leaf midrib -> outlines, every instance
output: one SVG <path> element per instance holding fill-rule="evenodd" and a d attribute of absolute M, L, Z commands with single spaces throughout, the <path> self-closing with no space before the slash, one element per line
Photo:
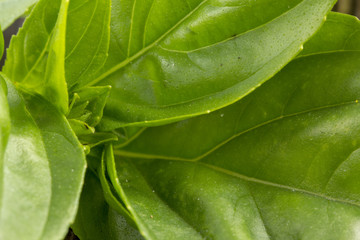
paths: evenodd
<path fill-rule="evenodd" d="M 47 41 L 39 56 L 34 64 L 20 83 L 26 83 L 26 82 L 31 75 L 34 70 L 36 69 L 43 58 L 46 52 L 47 51 L 53 36 L 53 31 L 50 33 L 49 33 Z M 15 79 L 14 74 L 15 76 L 15 72 L 14 70 L 12 75 L 13 79 Z M 27 60 L 23 61 L 26 62 L 26 61 Z M 15 68 L 15 65 L 14 66 Z"/>
<path fill-rule="evenodd" d="M 352 100 L 354 101 L 340 103 L 336 104 L 323 106 L 306 110 L 304 111 L 293 113 L 286 115 L 281 115 L 277 117 L 258 124 L 242 131 L 227 138 L 223 141 L 213 147 L 208 151 L 194 158 L 186 158 L 169 156 L 161 155 L 155 155 L 143 153 L 138 153 L 124 150 L 120 149 L 114 149 L 114 153 L 118 155 L 123 156 L 135 158 L 155 159 L 168 160 L 180 161 L 195 162 L 199 162 L 199 161 L 233 140 L 242 135 L 250 132 L 257 129 L 281 120 L 288 118 L 295 117 L 300 115 L 307 114 L 312 112 L 324 110 L 349 105 L 358 104 L 360 100 Z"/>
<path fill-rule="evenodd" d="M 251 177 L 241 174 L 213 165 L 201 162 L 197 162 L 197 164 L 201 165 L 216 171 L 219 172 L 223 173 L 230 176 L 238 178 L 247 182 L 249 182 L 281 189 L 288 190 L 286 191 L 296 192 L 325 199 L 329 201 L 331 201 L 349 205 L 357 207 L 360 207 L 360 203 L 358 203 L 344 199 L 335 198 L 327 195 L 315 192 L 314 192 L 300 188 L 293 187 L 286 185 L 276 183 Z"/>
<path fill-rule="evenodd" d="M 195 12 L 204 4 L 209 0 L 203 0 L 200 4 L 179 21 L 171 28 L 166 32 L 162 35 L 155 41 L 146 47 L 142 49 L 132 56 L 127 58 L 123 61 L 108 70 L 102 74 L 97 78 L 86 85 L 84 86 L 91 86 L 102 80 L 113 73 L 125 66 L 131 62 L 138 58 L 153 47 L 154 46 L 163 39 L 181 24 L 187 19 Z"/>
<path fill-rule="evenodd" d="M 118 64 L 108 70 L 92 81 L 84 86 L 91 86 L 99 82 L 118 70 L 122 68 L 141 56 L 145 53 L 152 48 L 167 36 L 180 25 L 189 18 L 203 5 L 209 0 L 203 0 L 200 4 L 191 11 L 166 32 L 157 39 L 152 43 L 146 47 L 142 49 L 135 54 L 130 57 L 128 57 L 124 60 Z M 236 34 L 235 38 L 260 28 L 273 21 L 288 13 L 303 3 L 306 0 L 301 0 L 299 3 L 272 19 L 256 27 L 237 35 Z M 231 37 L 216 43 L 209 45 L 211 46 L 228 41 L 234 38 L 234 37 Z M 190 51 L 186 52 L 178 51 L 183 53 L 187 53 L 199 50 L 210 46 L 206 46 Z M 177 52 L 177 51 L 160 47 L 163 49 L 169 51 L 173 51 Z M 132 29 L 130 30 L 130 37 L 132 34 Z M 129 48 L 126 54 L 129 55 Z M 129 39 L 129 43 L 132 41 Z M 132 25 L 131 23 L 131 29 Z"/>
<path fill-rule="evenodd" d="M 295 192 L 312 196 L 330 201 L 336 202 L 352 206 L 359 207 L 360 207 L 360 203 L 357 203 L 349 200 L 332 197 L 325 194 L 323 194 L 307 190 L 300 188 L 290 186 L 256 178 L 247 176 L 239 173 L 210 164 L 202 162 L 194 162 L 191 164 L 196 164 L 227 175 L 240 179 L 244 181 L 261 185 L 265 185 L 265 186 L 277 188 L 293 192 Z M 185 162 L 189 163 L 189 161 L 182 161 Z M 115 155 L 117 154 L 114 151 Z"/>
<path fill-rule="evenodd" d="M 96 4 L 89 20 L 88 21 L 86 26 L 82 34 L 74 46 L 70 51 L 65 57 L 65 61 L 71 56 L 78 47 L 80 43 L 84 38 L 85 35 L 88 31 L 90 26 L 93 22 L 95 14 L 98 8 L 99 2 L 100 1 L 96 0 Z M 85 4 L 85 3 L 81 5 L 82 8 Z"/>

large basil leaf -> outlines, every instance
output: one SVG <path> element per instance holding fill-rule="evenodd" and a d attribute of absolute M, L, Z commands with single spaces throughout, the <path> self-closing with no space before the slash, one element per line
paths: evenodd
<path fill-rule="evenodd" d="M 114 157 L 110 148 L 104 154 L 108 156 L 106 160 L 109 174 L 110 177 L 115 189 L 129 211 L 133 216 L 139 227 L 141 234 L 148 239 L 156 239 L 160 237 L 166 239 L 174 239 L 175 236 L 179 236 L 183 239 L 201 239 L 198 233 L 169 207 L 163 204 L 158 203 L 162 201 L 154 194 L 154 190 L 150 188 L 137 172 L 134 172 L 127 168 L 128 171 L 121 172 L 120 177 L 117 173 L 115 168 Z M 127 179 L 128 174 L 132 176 L 131 181 L 136 181 L 136 184 L 133 184 L 126 189 L 121 188 L 119 183 L 120 179 L 128 183 L 129 179 Z M 157 216 L 164 216 L 161 218 Z"/>
<path fill-rule="evenodd" d="M 40 131 L 27 110 L 21 97 L 12 85 L 8 84 L 8 98 L 11 120 L 11 129 L 4 159 L 1 159 L 3 167 L 1 177 L 2 192 L 0 192 L 1 199 L 0 206 L 0 239 L 22 239 L 35 240 L 39 239 L 46 223 L 51 197 L 51 186 L 52 182 L 49 165 L 43 140 Z"/>
<path fill-rule="evenodd" d="M 238 239 L 358 239 L 360 212 L 360 187 L 359 183 L 360 159 L 360 122 L 358 118 L 360 93 L 360 53 L 356 51 L 345 51 L 342 44 L 340 49 L 333 48 L 328 53 L 320 49 L 293 61 L 278 74 L 258 89 L 237 103 L 213 113 L 167 126 L 147 129 L 124 149 L 117 149 L 117 181 L 112 182 L 125 193 L 123 198 L 141 220 L 149 223 L 149 229 L 157 229 L 157 222 L 148 218 L 169 221 L 170 214 L 163 219 L 152 206 L 152 202 L 156 197 L 158 206 L 167 206 L 205 238 Z M 339 25 L 346 17 L 338 16 L 333 18 Z M 358 30 L 359 24 L 353 24 L 353 33 Z M 166 235 L 159 235 L 153 238 L 166 239 Z M 137 157 L 128 160 L 123 156 Z M 334 42 L 344 39 L 335 37 Z M 144 231 L 139 221 L 139 230 Z"/>
<path fill-rule="evenodd" d="M 13 37 L 7 53 L 7 60 L 3 70 L 10 79 L 15 82 L 17 86 L 25 91 L 40 94 L 59 108 L 63 113 L 67 113 L 68 103 L 68 97 L 65 76 L 64 64 L 65 54 L 66 18 L 69 0 L 54 0 L 52 1 L 42 0 L 34 8 L 16 37 Z"/>
<path fill-rule="evenodd" d="M 290 103 L 292 91 L 297 91 L 302 88 L 292 79 L 299 78 L 297 82 L 304 78 L 312 79 L 318 77 L 317 73 L 307 78 L 308 73 L 303 73 L 308 69 L 302 69 L 297 77 L 292 77 L 290 71 L 286 72 L 291 80 L 278 81 L 278 85 L 270 84 L 268 88 L 263 88 L 241 101 L 228 107 L 211 114 L 173 124 L 144 130 L 135 140 L 128 142 L 126 147 L 121 141 L 115 148 L 123 148 L 116 150 L 123 155 L 131 156 L 135 154 L 139 156 L 143 154 L 157 158 L 192 159 L 200 158 L 213 150 L 216 146 L 220 147 L 235 136 L 247 130 L 282 116 L 286 113 L 282 106 L 278 103 L 288 98 Z M 341 54 L 345 51 L 358 50 L 360 45 L 355 43 L 360 41 L 359 37 L 360 21 L 351 16 L 337 13 L 331 13 L 323 27 L 319 31 L 305 46 L 304 53 L 308 55 L 323 54 L 317 56 L 327 58 L 322 64 L 332 66 L 330 71 L 323 76 L 324 79 L 332 74 L 331 78 L 332 84 L 343 84 L 345 74 L 349 78 L 357 73 L 356 56 L 353 63 L 347 55 L 339 59 L 330 53 Z M 341 103 L 345 97 L 349 101 L 354 100 L 355 88 L 350 93 L 342 87 L 343 92 L 338 91 L 337 86 L 329 84 L 325 87 L 306 90 L 315 95 L 320 89 L 322 94 L 316 98 L 320 98 L 323 94 L 323 103 L 308 99 L 306 101 L 300 100 L 296 107 L 301 111 L 305 111 L 312 107 L 317 107 L 328 104 L 333 105 Z M 338 98 L 328 95 L 326 99 L 326 93 L 333 93 L 336 89 Z M 348 67 L 349 62 L 349 72 L 345 71 Z M 290 109 L 289 114 L 295 111 Z M 298 61 L 308 61 L 304 59 Z M 157 141 L 153 141 L 156 137 Z"/>
<path fill-rule="evenodd" d="M 59 236 L 63 236 L 67 233 L 69 225 L 73 222 L 76 214 L 84 177 L 86 165 L 85 156 L 82 146 L 77 139 L 64 115 L 63 115 L 49 103 L 40 97 L 26 96 L 26 102 L 27 108 L 32 115 L 37 124 L 40 129 L 50 167 L 51 179 L 51 199 L 49 211 L 47 218 L 45 227 L 43 231 L 40 239 L 46 240 L 51 239 L 59 239 Z"/>
<path fill-rule="evenodd" d="M 3 29 L 5 29 L 19 17 L 24 13 L 27 12 L 30 7 L 38 1 L 39 0 L 1 0 L 0 3 L 0 25 L 1 25 Z"/>
<path fill-rule="evenodd" d="M 222 1 L 213 0 L 169 1 L 140 1 L 130 0 L 124 1 L 114 0 L 112 6 L 111 41 L 108 60 L 101 75 L 88 84 L 104 84 L 114 86 L 107 105 L 101 127 L 106 130 L 128 125 L 158 125 L 210 112 L 235 102 L 252 91 L 272 76 L 286 64 L 302 49 L 302 45 L 322 24 L 325 16 L 335 1 L 331 0 L 291 0 L 273 1 L 267 0 L 242 2 L 238 0 Z"/>
<path fill-rule="evenodd" d="M 86 163 L 83 150 L 66 119 L 54 106 L 38 96 L 33 96 L 23 93 L 24 101 L 12 84 L 8 82 L 9 93 L 8 97 L 11 119 L 11 132 L 5 154 L 4 165 L 2 201 L 0 211 L 1 215 L 0 234 L 1 239 L 56 239 L 65 235 L 70 224 L 74 220 L 82 187 Z M 17 232 L 19 228 L 23 230 Z"/>
<path fill-rule="evenodd" d="M 92 172 L 88 171 L 86 175 L 85 182 L 80 201 L 80 204 L 76 220 L 72 227 L 77 236 L 83 240 L 97 240 L 101 239 L 112 240 L 128 240 L 143 239 L 137 230 L 130 226 L 122 216 L 113 209 L 108 206 L 104 199 L 102 189 L 98 179 Z"/>
<path fill-rule="evenodd" d="M 66 78 L 68 85 L 68 89 L 77 85 L 82 86 L 95 78 L 98 71 L 104 64 L 107 58 L 110 34 L 110 26 L 111 0 L 90 0 L 86 1 L 82 0 L 70 0 L 69 11 L 67 25 L 66 48 L 66 60 L 65 64 L 66 70 Z"/>

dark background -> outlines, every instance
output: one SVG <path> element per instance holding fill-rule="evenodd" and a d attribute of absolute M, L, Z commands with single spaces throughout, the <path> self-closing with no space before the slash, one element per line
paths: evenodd
<path fill-rule="evenodd" d="M 336 11 L 353 15 L 359 17 L 360 17 L 360 0 L 339 0 L 337 4 L 335 6 L 333 10 Z M 16 34 L 18 30 L 19 26 L 20 28 L 23 22 L 23 19 L 18 19 L 15 23 L 6 30 L 4 31 L 5 47 L 6 48 L 8 47 L 9 41 L 12 35 Z M 66 240 L 77 240 L 78 238 L 73 234 L 71 229 L 65 239 Z M 2 67 L 4 62 L 5 57 L 5 53 L 3 59 L 1 59 L 0 64 L 0 71 Z"/>

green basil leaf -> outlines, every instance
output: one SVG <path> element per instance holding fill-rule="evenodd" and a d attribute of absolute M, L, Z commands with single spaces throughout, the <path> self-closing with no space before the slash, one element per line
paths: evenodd
<path fill-rule="evenodd" d="M 360 50 L 359 42 L 360 40 L 360 22 L 356 17 L 339 13 L 332 12 L 327 16 L 327 20 L 323 27 L 304 45 L 304 51 L 301 52 L 299 56 L 303 56 L 321 52 L 343 51 L 356 50 Z"/>
<path fill-rule="evenodd" d="M 89 134 L 95 133 L 95 129 L 94 128 L 90 126 L 86 123 L 80 120 L 72 119 L 70 119 L 69 122 L 73 131 L 74 131 L 76 135 L 80 135 Z"/>
<path fill-rule="evenodd" d="M 70 119 L 74 118 L 79 120 L 84 121 L 90 126 L 95 127 L 100 121 L 103 115 L 103 110 L 105 106 L 107 98 L 108 98 L 111 88 L 110 86 L 106 86 L 102 87 L 94 87 L 84 88 L 74 94 L 74 102 L 67 117 Z"/>
<path fill-rule="evenodd" d="M 111 40 L 108 60 L 104 67 L 100 76 L 89 84 L 111 85 L 113 88 L 107 104 L 101 127 L 105 131 L 129 125 L 158 125 L 175 121 L 210 112 L 235 102 L 249 93 L 266 81 L 298 54 L 302 46 L 321 25 L 335 1 L 331 0 L 309 0 L 273 1 L 267 0 L 242 2 L 238 0 L 224 1 L 193 0 L 189 1 L 139 1 L 131 0 L 123 1 L 115 0 L 112 4 Z"/>
<path fill-rule="evenodd" d="M 8 93 L 7 97 L 9 105 L 11 121 L 11 130 L 4 158 L 1 163 L 3 166 L 1 177 L 2 192 L 0 192 L 1 199 L 0 204 L 0 239 L 20 239 L 37 240 L 39 239 L 46 224 L 51 198 L 51 186 L 52 182 L 49 164 L 43 140 L 39 129 L 27 110 L 23 100 L 12 84 L 8 84 Z"/>
<path fill-rule="evenodd" d="M 11 127 L 9 108 L 6 95 L 7 93 L 7 89 L 6 84 L 0 74 L 0 174 L 0 199 L 1 199 L 3 191 L 3 186 L 4 160 L 4 156 L 10 132 L 10 125 Z M 1 200 L 0 202 L 0 215 L 1 213 Z"/>
<path fill-rule="evenodd" d="M 30 7 L 38 1 L 39 0 L 4 0 L 0 1 L 0 25 L 1 25 L 3 29 L 5 29 L 11 25 L 16 19 L 29 10 Z"/>
<path fill-rule="evenodd" d="M 109 142 L 116 142 L 118 139 L 116 135 L 112 133 L 106 132 L 96 132 L 92 134 L 83 135 L 79 135 L 78 138 L 83 145 L 91 148 L 95 147 L 99 145 L 102 145 Z"/>
<path fill-rule="evenodd" d="M 66 19 L 69 0 L 56 0 L 52 1 L 42 0 L 34 8 L 16 37 L 13 37 L 7 53 L 7 60 L 3 69 L 5 74 L 20 88 L 25 91 L 42 95 L 60 109 L 63 113 L 67 113 L 68 103 L 68 98 L 64 68 L 65 50 Z"/>
<path fill-rule="evenodd" d="M 110 0 L 90 0 L 86 1 L 82 0 L 70 0 L 69 11 L 67 24 L 66 49 L 66 60 L 65 64 L 66 72 L 66 78 L 69 88 L 86 85 L 87 83 L 95 78 L 98 71 L 104 64 L 107 58 L 110 35 L 110 24 L 111 2 Z"/>
<path fill-rule="evenodd" d="M 74 220 L 77 209 L 85 171 L 86 162 L 82 147 L 78 141 L 65 117 L 51 104 L 39 96 L 32 96 L 25 93 L 21 96 L 12 84 L 8 82 L 9 91 L 8 96 L 11 120 L 11 130 L 9 140 L 6 149 L 5 157 L 0 164 L 4 165 L 1 183 L 2 188 L 0 194 L 2 201 L 0 207 L 0 239 L 58 239 L 66 234 L 70 223 Z M 7 136 L 5 130 L 2 138 Z M 0 119 L 6 118 L 5 113 Z M 0 110 L 6 113 L 6 109 Z"/>
<path fill-rule="evenodd" d="M 80 239 L 89 240 L 97 240 L 101 239 L 112 240 L 132 240 L 143 239 L 137 230 L 130 226 L 120 214 L 113 209 L 109 207 L 107 203 L 105 202 L 102 189 L 98 179 L 92 172 L 88 171 L 86 175 L 84 187 L 82 193 L 78 212 L 75 223 L 71 227 Z"/>
<path fill-rule="evenodd" d="M 123 148 L 116 151 L 128 156 L 137 155 L 151 155 L 157 158 L 163 158 L 198 159 L 212 151 L 216 146 L 220 147 L 233 137 L 240 133 L 276 118 L 280 118 L 284 114 L 279 103 L 290 96 L 293 91 L 297 91 L 297 85 L 295 80 L 286 80 L 282 82 L 278 81 L 278 85 L 269 85 L 270 90 L 265 88 L 239 102 L 211 114 L 169 125 L 144 130 L 138 138 L 123 147 L 122 141 L 115 148 Z M 302 111 L 306 111 L 314 105 L 318 106 L 338 104 L 345 100 L 354 102 L 356 89 L 349 91 L 342 86 L 337 97 L 325 98 L 327 93 L 332 93 L 339 88 L 336 84 L 341 85 L 345 75 L 351 78 L 351 74 L 356 75 L 358 60 L 353 56 L 353 62 L 345 56 L 337 61 L 331 53 L 340 54 L 345 51 L 358 50 L 359 46 L 354 43 L 360 41 L 358 34 L 360 30 L 360 22 L 352 16 L 336 13 L 332 13 L 322 28 L 305 46 L 304 52 L 308 55 L 324 53 L 324 55 L 318 55 L 330 58 L 321 64 L 335 66 L 327 73 L 323 77 L 333 74 L 331 78 L 332 83 L 324 87 L 317 87 L 307 93 L 316 95 L 316 90 L 324 96 L 323 102 L 307 100 L 305 105 L 301 107 L 305 100 L 299 100 L 297 107 Z M 299 73 L 298 78 L 307 77 L 307 73 Z M 349 69 L 352 73 L 343 71 L 348 68 L 346 62 L 349 62 Z M 314 74 L 311 78 L 318 78 L 318 74 Z M 289 72 L 289 79 L 294 79 Z M 276 96 L 272 91 L 279 93 Z M 340 65 L 335 64 L 340 61 Z M 306 70 L 298 70 L 301 72 Z M 156 137 L 157 141 L 153 141 Z"/>
<path fill-rule="evenodd" d="M 139 136 L 146 130 L 146 127 L 123 127 L 125 128 L 120 128 L 113 131 L 113 133 L 117 135 L 118 136 L 118 140 L 116 143 L 116 147 L 118 148 L 123 147 L 129 144 L 133 141 Z"/>
<path fill-rule="evenodd" d="M 61 113 L 49 103 L 40 97 L 28 96 L 26 98 L 26 104 L 29 111 L 32 115 L 38 126 L 41 132 L 45 147 L 50 167 L 51 175 L 51 203 L 45 227 L 43 231 L 40 239 L 46 240 L 51 239 L 58 239 L 67 233 L 69 225 L 73 222 L 78 208 L 78 204 L 85 174 L 86 163 L 82 145 L 80 144 L 70 126 L 64 115 Z"/>
<path fill-rule="evenodd" d="M 150 187 L 141 175 L 136 169 L 127 166 L 128 162 L 121 161 L 121 168 L 125 170 L 118 173 L 116 168 L 115 170 L 114 156 L 107 158 L 107 162 L 109 174 L 115 189 L 125 204 L 130 213 L 132 214 L 139 228 L 141 234 L 147 239 L 175 239 L 179 238 L 184 239 L 202 239 L 200 234 L 195 230 L 174 211 L 166 204 L 162 204 L 161 198 L 156 195 L 154 189 Z"/>
<path fill-rule="evenodd" d="M 81 143 L 86 147 L 92 148 L 98 145 L 105 144 L 103 143 L 110 142 L 114 142 L 118 140 L 117 135 L 107 132 L 95 132 L 95 129 L 86 123 L 79 120 L 74 119 L 70 119 L 69 122 L 71 126 L 72 129 Z"/>
<path fill-rule="evenodd" d="M 129 223 L 133 226 L 136 227 L 135 221 L 133 217 L 129 211 L 126 208 L 125 204 L 119 199 L 118 199 L 116 194 L 115 193 L 116 190 L 109 184 L 109 181 L 106 175 L 106 165 L 108 161 L 114 161 L 114 156 L 113 152 L 112 147 L 113 146 L 109 145 L 104 148 L 104 150 L 101 159 L 101 163 L 98 171 L 99 177 L 102 187 L 104 194 L 105 199 L 110 206 L 111 207 L 121 214 L 126 218 L 128 223 Z"/>
<path fill-rule="evenodd" d="M 333 37 L 333 46 L 341 46 L 340 50 L 332 47 L 331 52 L 313 49 L 312 54 L 295 59 L 274 77 L 252 93 L 233 105 L 210 114 L 166 126 L 147 129 L 124 149 L 115 150 L 115 154 L 122 156 L 117 159 L 118 186 L 124 191 L 124 197 L 142 221 L 148 221 L 148 209 L 153 209 L 151 199 L 158 198 L 158 205 L 169 207 L 205 238 L 246 239 L 287 239 L 295 237 L 301 239 L 357 239 L 360 210 L 360 188 L 359 184 L 360 158 L 360 123 L 358 119 L 360 92 L 360 51 L 344 51 L 343 45 L 337 45 L 336 41 L 342 41 L 342 37 Z M 354 37 L 360 26 L 356 23 L 353 28 Z M 153 219 L 164 217 L 153 212 Z M 334 21 L 338 18 L 340 25 L 344 17 L 338 15 Z M 139 158 L 127 160 L 124 155 Z M 153 196 L 149 195 L 147 189 L 153 189 Z M 138 207 L 139 202 L 147 204 L 142 208 Z M 148 229 L 156 229 L 158 225 L 154 224 Z M 138 223 L 139 228 L 143 231 L 142 225 Z M 156 237 L 162 239 L 164 235 Z"/>

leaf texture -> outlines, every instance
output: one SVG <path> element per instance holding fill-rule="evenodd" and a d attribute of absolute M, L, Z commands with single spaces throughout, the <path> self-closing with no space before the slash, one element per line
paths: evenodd
<path fill-rule="evenodd" d="M 82 192 L 79 209 L 75 222 L 72 227 L 75 232 L 80 239 L 91 240 L 105 239 L 110 240 L 139 240 L 144 239 L 137 230 L 132 227 L 126 222 L 125 218 L 113 209 L 109 207 L 105 201 L 100 183 L 96 175 L 92 172 L 88 170 L 85 180 L 84 188 Z"/>
<path fill-rule="evenodd" d="M 65 63 L 66 73 L 66 79 L 69 89 L 86 85 L 86 84 L 94 79 L 97 73 L 104 64 L 107 58 L 110 38 L 111 0 L 70 0 L 69 11 L 67 24 L 66 43 L 66 59 Z"/>
<path fill-rule="evenodd" d="M 323 23 L 324 17 L 334 4 L 332 0 L 315 0 L 269 1 L 218 1 L 214 0 L 170 1 L 140 1 L 113 1 L 110 48 L 108 59 L 100 75 L 88 84 L 109 85 L 114 86 L 106 107 L 101 129 L 110 130 L 124 126 L 135 125 L 159 125 L 211 112 L 235 102 L 245 96 L 266 81 L 298 54 L 304 44 Z"/>
<path fill-rule="evenodd" d="M 0 239 L 57 239 L 65 235 L 76 214 L 86 166 L 85 157 L 82 146 L 78 141 L 65 117 L 51 104 L 39 96 L 34 96 L 24 93 L 20 94 L 11 83 L 6 82 L 9 89 L 8 98 L 11 121 L 11 129 L 4 160 L 2 160 L 3 172 L 1 182 L 2 186 L 0 212 Z M 14 231 L 20 227 L 22 231 Z"/>
<path fill-rule="evenodd" d="M 358 224 L 360 217 L 360 189 L 358 184 L 360 167 L 359 155 L 360 143 L 360 123 L 357 116 L 360 109 L 359 100 L 360 81 L 359 76 L 360 54 L 354 45 L 343 46 L 343 40 L 356 41 L 356 33 L 359 28 L 358 23 L 346 16 L 334 14 L 314 38 L 309 42 L 308 46 L 321 46 L 318 42 L 333 31 L 332 26 L 345 29 L 326 42 L 327 47 L 309 49 L 307 54 L 294 60 L 270 80 L 237 103 L 209 114 L 164 126 L 146 129 L 135 139 L 124 147 L 115 150 L 118 181 L 112 183 L 123 191 L 123 202 L 139 217 L 138 224 L 141 232 L 149 239 L 168 239 L 170 233 L 155 231 L 161 221 L 171 222 L 173 213 L 196 231 L 191 237 L 219 239 L 358 239 Z M 172 210 L 167 214 L 158 214 L 160 209 L 166 207 Z M 171 239 L 183 239 L 180 234 Z M 346 25 L 349 21 L 354 23 Z"/>
<path fill-rule="evenodd" d="M 68 103 L 68 96 L 65 78 L 65 69 L 64 65 L 65 51 L 66 20 L 69 1 L 63 0 L 47 1 L 41 0 L 35 7 L 25 22 L 23 28 L 19 31 L 18 35 L 11 40 L 10 47 L 7 52 L 8 56 L 3 71 L 14 83 L 24 91 L 40 94 L 59 108 L 63 113 L 67 113 Z"/>
<path fill-rule="evenodd" d="M 11 121 L 11 130 L 3 161 L 2 162 L 3 167 L 1 175 L 2 192 L 0 194 L 1 198 L 0 213 L 0 239 L 22 239 L 35 240 L 39 239 L 46 223 L 51 196 L 51 184 L 52 184 L 49 165 L 44 144 L 39 130 L 34 121 L 26 109 L 24 101 L 12 85 L 8 83 L 8 93 L 7 98 L 9 105 Z M 15 231 L 15 229 L 21 229 L 21 231 Z"/>
<path fill-rule="evenodd" d="M 59 236 L 65 236 L 70 225 L 73 221 L 77 212 L 80 195 L 83 184 L 86 166 L 85 156 L 82 145 L 81 145 L 65 117 L 55 108 L 51 104 L 39 97 L 27 96 L 26 100 L 27 110 L 31 113 L 41 132 L 50 168 L 51 178 L 51 200 L 45 227 L 40 238 L 44 240 L 53 239 L 59 239 Z"/>

